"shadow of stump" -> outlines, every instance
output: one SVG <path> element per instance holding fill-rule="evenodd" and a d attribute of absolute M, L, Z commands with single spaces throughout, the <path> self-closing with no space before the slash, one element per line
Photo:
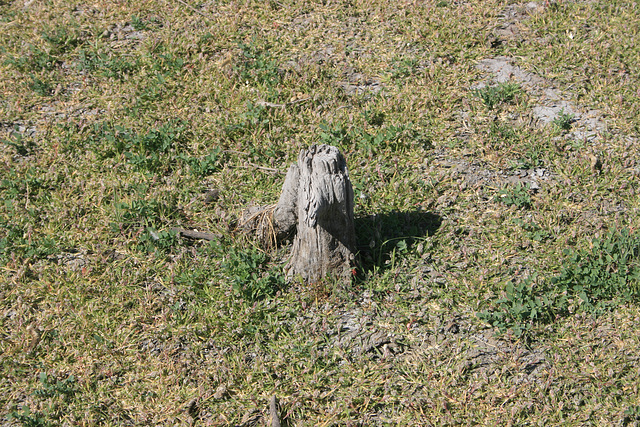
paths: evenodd
<path fill-rule="evenodd" d="M 404 241 L 409 246 L 420 240 L 433 235 L 441 227 L 442 217 L 433 213 L 416 210 L 414 211 L 392 211 L 355 218 L 356 238 L 358 243 L 357 248 L 359 256 L 361 270 L 366 273 L 374 270 L 381 271 L 387 268 L 387 262 L 400 241 Z"/>

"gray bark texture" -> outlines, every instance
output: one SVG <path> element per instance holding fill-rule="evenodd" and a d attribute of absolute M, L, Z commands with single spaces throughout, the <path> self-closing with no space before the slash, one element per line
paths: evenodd
<path fill-rule="evenodd" d="M 277 224 L 284 220 L 288 225 L 292 217 L 292 212 L 296 212 L 296 233 L 293 243 L 291 258 L 288 265 L 288 276 L 300 276 L 307 282 L 316 282 L 329 275 L 350 282 L 354 260 L 355 235 L 354 224 L 354 196 L 345 159 L 336 147 L 325 145 L 315 145 L 299 153 L 297 165 L 292 166 L 285 181 L 281 198 L 275 211 L 279 213 L 273 217 Z"/>
<path fill-rule="evenodd" d="M 300 170 L 296 162 L 289 169 L 286 176 L 279 201 L 275 208 L 273 215 L 273 219 L 277 229 L 279 241 L 283 240 L 295 232 L 297 224 L 297 208 L 298 190 L 300 175 Z"/>
<path fill-rule="evenodd" d="M 315 145 L 300 152 L 297 162 L 290 167 L 286 176 L 279 202 L 275 205 L 260 207 L 251 207 L 244 212 L 238 227 L 245 232 L 255 232 L 265 246 L 271 247 L 293 236 L 292 254 L 286 268 L 288 278 L 301 277 L 308 283 L 316 282 L 327 276 L 332 276 L 346 283 L 350 283 L 355 260 L 354 197 L 345 158 L 336 147 L 325 145 Z"/>

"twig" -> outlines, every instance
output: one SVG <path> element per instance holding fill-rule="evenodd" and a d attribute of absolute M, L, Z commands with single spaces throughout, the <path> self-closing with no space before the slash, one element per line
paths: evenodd
<path fill-rule="evenodd" d="M 278 104 L 265 101 L 258 101 L 257 100 L 256 105 L 273 108 L 283 108 L 287 105 L 285 104 Z"/>
<path fill-rule="evenodd" d="M 272 419 L 271 426 L 274 427 L 279 427 L 281 426 L 277 410 L 277 402 L 276 397 L 277 396 L 273 395 L 270 400 L 270 405 L 269 403 L 271 417 Z"/>
<path fill-rule="evenodd" d="M 287 106 L 305 102 L 310 100 L 313 98 L 309 97 L 308 97 L 306 98 L 299 99 L 282 104 L 273 103 L 265 101 L 258 101 L 257 100 L 256 105 L 273 108 L 284 108 Z"/>
<path fill-rule="evenodd" d="M 274 168 L 271 168 L 258 165 L 255 164 L 247 161 L 245 161 L 246 165 L 240 165 L 240 167 L 243 167 L 248 168 L 249 166 L 257 169 L 266 171 L 279 174 L 283 174 L 286 173 L 282 171 Z M 228 149 L 223 151 L 227 153 L 232 153 L 240 155 L 250 156 L 252 154 L 244 152 L 235 150 Z"/>
<path fill-rule="evenodd" d="M 212 233 L 205 232 L 201 232 L 196 230 L 189 230 L 181 228 L 173 227 L 171 230 L 182 236 L 194 239 L 213 240 L 221 237 L 220 235 Z"/>
<path fill-rule="evenodd" d="M 246 162 L 249 163 L 247 164 L 255 168 L 263 170 L 280 174 L 284 174 L 285 173 L 277 169 L 273 168 L 266 167 L 254 164 L 250 162 Z"/>
<path fill-rule="evenodd" d="M 33 354 L 37 346 L 40 342 L 42 333 L 35 327 L 31 325 L 29 325 L 26 329 L 30 334 L 31 335 L 31 339 L 27 350 L 27 354 Z"/>
<path fill-rule="evenodd" d="M 249 156 L 251 154 L 249 153 L 235 150 L 229 149 L 227 149 L 222 152 L 228 153 L 232 153 L 236 154 Z"/>
<path fill-rule="evenodd" d="M 245 160 L 246 165 L 238 165 L 241 167 L 247 168 L 251 167 L 256 169 L 265 171 L 277 174 L 284 174 L 286 173 L 277 169 L 262 166 L 246 161 Z"/>
<path fill-rule="evenodd" d="M 312 99 L 312 97 L 306 97 L 308 98 L 303 98 L 288 102 L 287 105 L 292 105 L 300 103 L 303 103 L 308 101 Z"/>

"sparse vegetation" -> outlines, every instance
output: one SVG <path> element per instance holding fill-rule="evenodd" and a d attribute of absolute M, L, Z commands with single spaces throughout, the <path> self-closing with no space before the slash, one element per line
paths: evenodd
<path fill-rule="evenodd" d="M 529 184 L 523 184 L 519 183 L 513 186 L 505 188 L 499 191 L 499 200 L 506 205 L 509 206 L 513 205 L 519 208 L 531 208 L 532 202 L 529 192 Z"/>
<path fill-rule="evenodd" d="M 576 306 L 573 311 L 583 310 L 595 315 L 614 308 L 626 303 L 636 303 L 640 295 L 640 237 L 637 232 L 630 232 L 627 228 L 619 230 L 612 230 L 602 238 L 591 240 L 589 244 L 590 248 L 573 253 L 569 250 L 565 250 L 565 264 L 560 274 L 552 280 L 553 285 L 571 298 Z"/>
<path fill-rule="evenodd" d="M 266 425 L 269 397 L 278 396 L 282 425 L 636 425 L 640 418 L 637 365 L 640 306 L 638 135 L 640 131 L 640 52 L 637 41 L 640 13 L 636 2 L 606 0 L 547 2 L 480 1 L 258 2 L 88 2 L 55 0 L 47 2 L 0 1 L 0 412 L 0 424 L 11 426 L 96 425 Z M 345 154 L 356 198 L 355 217 L 359 264 L 351 288 L 338 287 L 332 278 L 307 285 L 283 277 L 290 247 L 263 248 L 237 230 L 244 207 L 276 203 L 287 170 L 302 148 L 317 143 L 334 144 Z M 188 239 L 175 229 L 207 231 L 212 241 Z M 477 66 L 493 57 L 501 66 Z"/>
<path fill-rule="evenodd" d="M 535 277 L 527 277 L 516 284 L 509 282 L 505 286 L 504 296 L 496 300 L 494 309 L 478 313 L 480 317 L 503 331 L 511 330 L 515 336 L 530 340 L 536 336 L 532 334 L 535 325 L 547 325 L 570 313 L 585 312 L 592 316 L 599 316 L 624 304 L 637 303 L 640 296 L 640 290 L 638 286 L 640 282 L 640 240 L 636 233 L 630 233 L 628 229 L 610 231 L 603 239 L 594 239 L 589 242 L 590 250 L 564 251 L 565 257 L 562 270 L 560 274 L 547 280 Z"/>
<path fill-rule="evenodd" d="M 571 128 L 571 126 L 575 119 L 574 115 L 567 113 L 562 109 L 558 115 L 553 121 L 553 124 L 563 131 L 569 131 Z"/>
<path fill-rule="evenodd" d="M 508 103 L 514 100 L 515 96 L 521 91 L 519 85 L 515 83 L 500 83 L 494 86 L 484 86 L 483 88 L 474 90 L 473 92 L 475 96 L 481 99 L 485 106 L 492 110 L 499 104 Z"/>

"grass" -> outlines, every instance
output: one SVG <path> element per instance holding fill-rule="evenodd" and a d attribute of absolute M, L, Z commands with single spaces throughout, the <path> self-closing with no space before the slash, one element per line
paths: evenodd
<path fill-rule="evenodd" d="M 89 5 L 75 1 L 0 2 L 0 372 L 0 420 L 6 425 L 244 425 L 268 423 L 268 398 L 278 396 L 281 418 L 289 425 L 634 425 L 640 418 L 637 368 L 638 340 L 638 135 L 640 124 L 637 33 L 640 13 L 634 1 L 563 1 L 531 9 L 508 1 L 458 2 L 210 2 L 124 2 Z M 309 285 L 284 281 L 283 270 L 290 247 L 265 250 L 234 230 L 245 206 L 276 203 L 286 171 L 301 149 L 315 143 L 335 144 L 346 156 L 356 196 L 356 230 L 360 264 L 349 290 L 329 279 Z M 551 81 L 575 112 L 598 110 L 606 124 L 595 139 L 573 141 L 570 131 L 584 126 L 582 115 L 561 114 L 547 127 L 536 127 L 531 111 L 541 102 L 541 90 L 516 80 L 498 83 L 474 66 L 479 59 L 510 56 L 518 67 Z M 512 36 L 504 35 L 503 11 L 510 6 L 526 10 Z M 173 227 L 206 230 L 221 236 L 212 242 L 179 238 Z M 526 178 L 512 182 L 520 173 L 543 173 L 534 188 Z M 597 174 L 590 159 L 601 162 Z"/>
<path fill-rule="evenodd" d="M 487 107 L 492 110 L 498 105 L 504 103 L 508 103 L 514 100 L 515 97 L 520 91 L 519 85 L 515 83 L 500 83 L 495 86 L 486 86 L 480 89 L 477 89 L 473 92 L 476 97 L 480 98 Z"/>

